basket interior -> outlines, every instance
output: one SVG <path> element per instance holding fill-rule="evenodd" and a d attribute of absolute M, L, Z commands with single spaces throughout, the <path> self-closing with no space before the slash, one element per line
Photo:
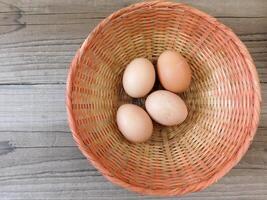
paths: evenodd
<path fill-rule="evenodd" d="M 73 113 L 79 138 L 87 148 L 88 154 L 93 154 L 97 161 L 113 176 L 134 186 L 155 190 L 160 189 L 166 189 L 185 188 L 189 185 L 207 180 L 220 170 L 240 148 L 249 134 L 253 115 L 253 87 L 251 74 L 244 59 L 236 45 L 226 33 L 214 24 L 184 8 L 171 9 L 159 6 L 154 8 L 133 9 L 112 19 L 91 36 L 79 60 L 73 83 L 71 96 Z M 189 90 L 180 95 L 185 101 L 189 110 L 189 114 L 185 122 L 178 126 L 167 127 L 154 123 L 154 132 L 151 140 L 141 144 L 132 144 L 125 139 L 119 131 L 116 124 L 116 111 L 121 104 L 131 102 L 143 106 L 145 99 L 133 99 L 126 95 L 123 90 L 121 81 L 124 68 L 133 59 L 137 57 L 145 57 L 154 62 L 165 49 L 172 49 L 181 53 L 189 62 L 192 72 L 193 80 Z M 160 87 L 157 82 L 154 89 Z"/>

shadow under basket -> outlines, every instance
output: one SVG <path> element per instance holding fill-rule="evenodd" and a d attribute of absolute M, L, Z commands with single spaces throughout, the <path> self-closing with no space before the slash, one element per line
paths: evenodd
<path fill-rule="evenodd" d="M 231 168 L 235 166 L 248 149 L 258 126 L 261 96 L 258 76 L 251 57 L 246 48 L 233 32 L 214 18 L 198 10 L 183 4 L 158 1 L 152 1 L 135 4 L 114 13 L 102 21 L 90 34 L 76 54 L 70 67 L 67 85 L 67 107 L 69 123 L 74 138 L 82 152 L 101 173 L 109 180 L 125 188 L 142 194 L 167 196 L 180 195 L 201 190 L 215 182 L 227 173 Z M 186 121 L 177 126 L 167 127 L 154 123 L 154 130 L 152 138 L 147 142 L 140 144 L 133 144 L 127 141 L 118 130 L 116 123 L 116 113 L 119 106 L 128 102 L 132 102 L 143 105 L 144 99 L 134 100 L 124 93 L 121 80 L 123 72 L 128 63 L 135 58 L 142 57 L 155 61 L 162 52 L 168 49 L 174 50 L 181 53 L 187 60 L 192 70 L 192 82 L 190 88 L 181 95 L 190 111 Z"/>

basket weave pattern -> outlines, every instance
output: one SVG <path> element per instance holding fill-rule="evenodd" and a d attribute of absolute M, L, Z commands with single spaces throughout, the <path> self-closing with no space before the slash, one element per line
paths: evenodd
<path fill-rule="evenodd" d="M 204 189 L 227 173 L 241 158 L 247 150 L 257 128 L 259 117 L 261 96 L 257 72 L 248 51 L 232 31 L 211 17 L 193 8 L 182 4 L 166 2 L 155 1 L 139 3 L 123 9 L 116 12 L 101 22 L 88 37 L 78 51 L 70 67 L 67 88 L 67 107 L 69 122 L 74 138 L 82 152 L 103 175 L 113 182 L 131 190 L 144 194 L 157 195 L 179 195 Z M 181 53 L 189 62 L 192 72 L 192 82 L 190 88 L 180 96 L 185 100 L 190 113 L 185 122 L 178 126 L 165 127 L 155 123 L 153 136 L 148 142 L 141 144 L 132 144 L 125 139 L 118 130 L 116 123 L 116 111 L 122 103 L 132 102 L 143 105 L 145 99 L 133 100 L 123 92 L 121 79 L 124 68 L 131 60 L 137 57 L 145 57 L 154 62 L 165 49 L 172 49 Z"/>

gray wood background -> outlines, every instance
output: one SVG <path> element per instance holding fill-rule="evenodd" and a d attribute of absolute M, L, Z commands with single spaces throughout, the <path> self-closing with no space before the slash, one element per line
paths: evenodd
<path fill-rule="evenodd" d="M 154 197 L 144 197 L 115 186 L 100 175 L 86 160 L 81 154 L 74 143 L 68 127 L 65 106 L 65 87 L 67 70 L 70 62 L 80 45 L 95 25 L 112 12 L 137 1 L 133 0 L 81 0 L 77 1 L 65 0 L 0 0 L 0 7 L 0 199 L 16 200 L 47 199 L 79 200 L 84 199 L 92 200 L 119 199 L 159 199 Z M 200 9 L 214 16 L 233 29 L 247 46 L 255 61 L 259 74 L 261 83 L 263 100 L 260 124 L 257 134 L 247 154 L 236 167 L 216 184 L 203 191 L 185 196 L 180 200 L 230 200 L 267 200 L 267 194 L 267 37 L 267 0 L 188 0 L 187 3 Z"/>

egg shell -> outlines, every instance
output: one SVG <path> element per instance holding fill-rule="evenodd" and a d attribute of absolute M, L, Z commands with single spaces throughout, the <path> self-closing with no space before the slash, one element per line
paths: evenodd
<path fill-rule="evenodd" d="M 153 130 L 153 124 L 151 119 L 147 113 L 140 107 L 133 104 L 125 104 L 121 106 L 120 106 L 117 112 L 117 124 L 120 131 L 125 137 L 127 139 L 132 142 L 137 143 L 145 142 L 146 141 L 151 137 Z"/>
<path fill-rule="evenodd" d="M 153 87 L 155 82 L 155 69 L 153 65 L 148 59 L 144 58 L 137 58 L 128 64 L 124 72 L 123 77 L 123 87 L 125 91 L 128 95 L 132 97 L 137 98 L 143 97 L 149 93 Z"/>
<path fill-rule="evenodd" d="M 183 92 L 189 87 L 191 80 L 191 70 L 186 60 L 182 55 L 177 52 L 169 50 L 166 50 L 159 56 L 157 64 L 157 71 L 159 78 L 160 81 L 163 87 L 167 90 L 177 93 Z"/>
<path fill-rule="evenodd" d="M 150 116 L 157 122 L 163 125 L 170 126 L 177 125 L 183 122 L 186 118 L 188 114 L 188 111 L 184 101 L 177 95 L 171 92 L 164 90 L 159 90 L 150 94 L 147 98 L 145 104 L 146 109 Z"/>

